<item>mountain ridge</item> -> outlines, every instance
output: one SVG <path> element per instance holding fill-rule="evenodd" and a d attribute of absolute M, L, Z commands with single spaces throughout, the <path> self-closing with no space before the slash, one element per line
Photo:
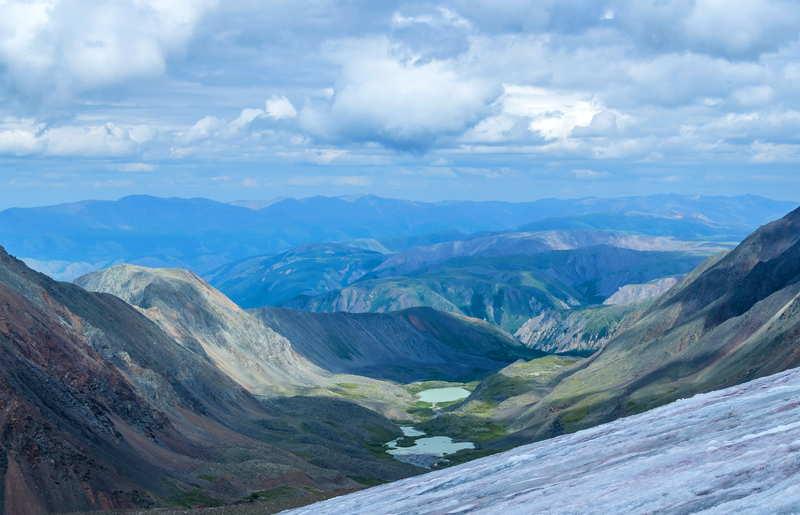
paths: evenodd
<path fill-rule="evenodd" d="M 439 204 L 367 197 L 349 201 L 337 198 L 283 199 L 259 210 L 202 199 L 161 198 L 140 195 L 125 197 L 117 201 L 87 201 L 34 208 L 12 208 L 0 212 L 0 229 L 7 250 L 34 264 L 42 261 L 42 270 L 52 270 L 59 261 L 98 269 L 123 262 L 152 267 L 180 267 L 203 274 L 225 264 L 252 256 L 277 252 L 308 241 L 337 241 L 390 238 L 452 230 L 468 233 L 487 231 L 512 230 L 523 224 L 547 217 L 603 212 L 615 213 L 672 211 L 697 213 L 717 223 L 742 223 L 752 228 L 783 215 L 798 204 L 749 196 L 733 197 L 696 197 L 676 195 L 614 199 L 545 200 L 526 203 L 453 201 Z M 73 270 L 54 271 L 70 281 Z"/>

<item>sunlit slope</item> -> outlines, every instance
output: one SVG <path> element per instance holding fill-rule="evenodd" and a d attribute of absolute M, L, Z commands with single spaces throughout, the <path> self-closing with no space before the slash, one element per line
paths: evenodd
<path fill-rule="evenodd" d="M 290 390 L 299 386 L 313 387 L 325 383 L 324 372 L 296 354 L 289 341 L 240 308 L 193 273 L 182 269 L 153 269 L 131 265 L 118 265 L 108 269 L 91 273 L 76 279 L 75 283 L 88 290 L 112 294 L 138 308 L 183 346 L 208 359 L 251 392 L 260 394 Z"/>

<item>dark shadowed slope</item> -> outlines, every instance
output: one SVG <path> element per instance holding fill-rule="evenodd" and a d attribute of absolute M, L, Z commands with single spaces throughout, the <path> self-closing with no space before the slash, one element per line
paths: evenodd
<path fill-rule="evenodd" d="M 655 301 L 637 322 L 621 332 L 577 371 L 561 382 L 543 400 L 502 415 L 520 432 L 514 441 L 528 441 L 563 432 L 568 432 L 648 409 L 675 399 L 733 385 L 800 365 L 800 209 L 761 228 L 746 239 L 734 251 L 711 258 Z"/>
<path fill-rule="evenodd" d="M 321 490 L 358 486 L 347 475 L 391 479 L 416 472 L 413 468 L 387 460 L 375 460 L 366 441 L 381 440 L 398 433 L 396 427 L 378 415 L 351 404 L 325 399 L 316 401 L 320 406 L 293 407 L 290 414 L 279 406 L 265 406 L 213 365 L 202 353 L 183 348 L 128 304 L 110 295 L 90 293 L 75 285 L 53 282 L 0 250 L 0 401 L 1 505 L 3 514 L 37 514 L 50 512 L 187 502 L 210 503 L 237 500 L 251 492 L 282 485 Z M 323 412 L 349 413 L 354 425 L 344 429 L 316 428 L 307 424 Z M 286 450 L 304 454 L 302 458 Z"/>
<path fill-rule="evenodd" d="M 424 379 L 469 380 L 486 375 L 521 357 L 530 358 L 542 356 L 541 352 L 527 349 L 508 333 L 486 322 L 427 308 L 415 308 L 387 314 L 313 313 L 281 308 L 264 307 L 248 311 L 289 340 L 297 352 L 312 362 L 332 372 L 356 374 L 376 378 L 397 380 L 405 382 Z"/>

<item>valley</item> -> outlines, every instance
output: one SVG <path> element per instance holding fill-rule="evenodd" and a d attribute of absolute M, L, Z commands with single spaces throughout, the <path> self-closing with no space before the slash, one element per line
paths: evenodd
<path fill-rule="evenodd" d="M 433 471 L 437 474 L 493 460 L 526 444 L 560 438 L 647 413 L 671 402 L 783 372 L 798 365 L 799 209 L 758 229 L 739 243 L 727 239 L 742 229 L 744 221 L 713 222 L 705 218 L 622 213 L 543 218 L 516 229 L 470 234 L 448 227 L 422 234 L 301 244 L 283 252 L 234 260 L 202 275 L 190 270 L 120 263 L 76 277 L 73 284 L 52 280 L 4 252 L 0 256 L 0 289 L 5 303 L 0 318 L 7 416 L 1 418 L 0 447 L 6 455 L 4 509 L 38 513 L 122 508 L 205 507 L 311 498 L 334 492 L 376 487 Z"/>

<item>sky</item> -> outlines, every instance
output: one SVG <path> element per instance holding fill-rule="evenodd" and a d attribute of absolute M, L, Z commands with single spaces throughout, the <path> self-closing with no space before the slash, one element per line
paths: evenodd
<path fill-rule="evenodd" d="M 670 192 L 719 195 L 756 194 L 778 199 L 800 200 L 800 2 L 784 0 L 503 0 L 453 0 L 445 2 L 331 0 L 0 0 L 0 208 L 49 204 L 93 198 L 116 199 L 132 193 L 227 200 L 367 193 L 426 201 L 453 199 L 527 201 L 541 198 L 612 197 Z"/>

